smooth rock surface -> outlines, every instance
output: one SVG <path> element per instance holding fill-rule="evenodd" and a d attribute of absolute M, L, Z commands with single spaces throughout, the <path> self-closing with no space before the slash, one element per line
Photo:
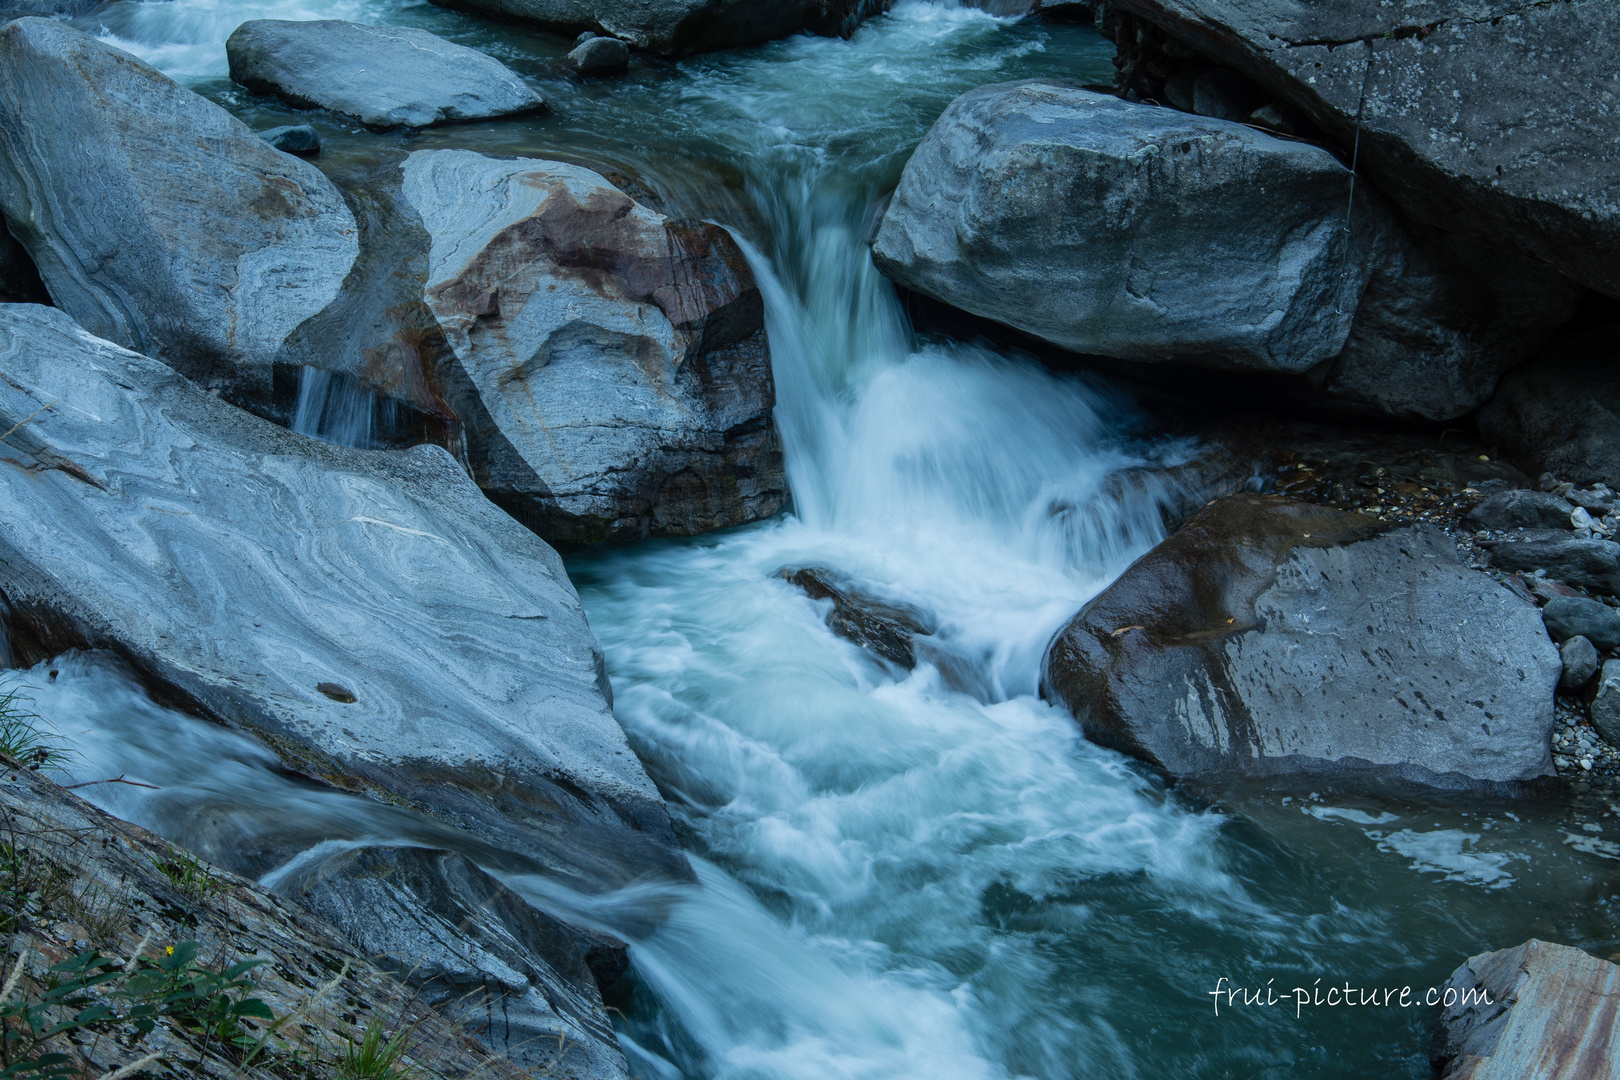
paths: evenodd
<path fill-rule="evenodd" d="M 1581 483 L 1603 482 L 1620 488 L 1620 326 L 1613 326 L 1554 342 L 1533 359 L 1506 372 L 1492 400 L 1478 411 L 1477 422 L 1483 438 L 1532 475 L 1547 472 Z"/>
<path fill-rule="evenodd" d="M 279 151 L 302 156 L 312 156 L 319 153 L 321 144 L 318 132 L 311 125 L 284 125 L 258 132 L 259 137 Z"/>
<path fill-rule="evenodd" d="M 1607 660 L 1599 671 L 1599 684 L 1591 704 L 1591 715 L 1593 723 L 1611 745 L 1620 746 L 1620 660 Z"/>
<path fill-rule="evenodd" d="M 1137 562 L 1079 613 L 1049 647 L 1043 672 L 1043 693 L 1071 708 L 1089 739 L 1137 756 L 1177 776 L 1316 774 L 1386 778 L 1447 787 L 1526 782 L 1553 773 L 1548 742 L 1561 663 L 1534 606 L 1459 562 L 1453 542 L 1432 527 L 1397 527 L 1368 517 L 1270 496 L 1243 494 L 1216 500 Z"/>
<path fill-rule="evenodd" d="M 1542 608 L 1542 615 L 1549 634 L 1555 642 L 1563 642 L 1575 637 L 1584 637 L 1603 650 L 1620 649 L 1620 612 L 1598 601 L 1583 597 L 1555 596 Z"/>
<path fill-rule="evenodd" d="M 1620 992 L 1620 967 L 1575 948 L 1532 939 L 1519 946 L 1471 957 L 1453 973 L 1440 992 L 1454 1001 L 1441 1007 L 1434 1023 L 1430 1057 L 1437 1076 L 1445 1080 L 1611 1080 L 1620 1077 L 1620 1059 L 1614 1048 L 1615 1015 Z"/>
<path fill-rule="evenodd" d="M 666 220 L 583 167 L 534 159 L 500 161 L 467 151 L 418 151 L 403 165 L 403 198 L 419 215 L 430 239 L 424 297 L 499 440 L 480 441 L 469 423 L 469 454 L 480 483 L 495 498 L 550 539 L 586 542 L 627 535 L 688 535 L 766 517 L 780 509 L 786 499 L 782 457 L 771 415 L 774 399 L 761 297 L 739 248 L 725 230 L 705 222 Z"/>
<path fill-rule="evenodd" d="M 1347 149 L 1354 140 L 1358 111 L 1361 118 L 1360 161 L 1373 182 L 1412 219 L 1470 235 L 1492 245 L 1511 245 L 1589 287 L 1620 296 L 1620 71 L 1611 61 L 1609 44 L 1620 39 L 1620 8 L 1606 0 L 1467 0 L 1415 0 L 1397 5 L 1370 0 L 1301 4 L 1294 0 L 1118 0 L 1117 8 L 1145 18 L 1218 63 L 1231 67 L 1297 107 Z"/>
<path fill-rule="evenodd" d="M 583 29 L 623 39 L 639 49 L 665 54 L 681 54 L 757 44 L 807 30 L 822 34 L 849 34 L 864 18 L 888 8 L 888 0 L 433 0 L 442 6 L 529 22 L 568 34 Z"/>
<path fill-rule="evenodd" d="M 556 552 L 485 499 L 447 452 L 429 445 L 398 453 L 355 451 L 305 438 L 229 406 L 159 363 L 91 337 L 55 308 L 0 306 L 0 430 L 15 426 L 0 449 L 0 575 L 14 650 L 30 663 L 73 647 L 113 648 L 155 685 L 201 714 L 256 736 L 299 772 L 445 821 L 576 888 L 599 891 L 645 875 L 684 878 L 691 873 L 671 831 L 666 809 L 612 716 L 602 656 Z"/>
<path fill-rule="evenodd" d="M 1524 489 L 1512 489 L 1489 496 L 1467 514 L 1463 519 L 1463 524 L 1476 530 L 1547 529 L 1568 528 L 1574 506 L 1565 499 L 1548 492 Z"/>
<path fill-rule="evenodd" d="M 1596 648 L 1590 640 L 1583 636 L 1574 636 L 1564 641 L 1560 647 L 1560 656 L 1563 667 L 1559 688 L 1565 691 L 1575 691 L 1587 684 L 1599 669 L 1599 655 Z"/>
<path fill-rule="evenodd" d="M 329 20 L 306 21 L 252 20 L 240 24 L 226 42 L 231 78 L 254 93 L 274 95 L 295 108 L 324 108 L 359 120 L 373 129 L 420 128 L 451 122 L 479 120 L 538 112 L 546 108 L 543 98 L 503 64 L 483 52 L 451 42 L 420 29 Z"/>
<path fill-rule="evenodd" d="M 280 884 L 278 888 L 339 929 L 377 964 L 418 989 L 429 1003 L 458 1018 L 483 1042 L 534 1075 L 582 1080 L 623 1080 L 629 1072 L 597 985 L 583 955 L 582 939 L 571 927 L 539 911 L 462 856 L 447 851 L 408 847 L 371 847 L 344 852 Z"/>
<path fill-rule="evenodd" d="M 1492 566 L 1504 570 L 1531 571 L 1544 570 L 1554 579 L 1607 595 L 1620 594 L 1620 543 L 1597 538 L 1576 538 L 1572 534 L 1530 533 L 1522 539 L 1516 537 L 1501 541 L 1486 541 Z"/>
<path fill-rule="evenodd" d="M 629 61 L 629 48 L 624 42 L 612 37 L 593 36 L 583 41 L 565 56 L 564 61 L 576 74 L 583 76 L 619 74 L 627 70 Z"/>
<path fill-rule="evenodd" d="M 12 232 L 30 252 L 55 304 L 96 335 L 155 357 L 238 401 L 261 402 L 271 395 L 271 363 L 287 334 L 334 299 L 358 252 L 355 221 L 337 188 L 312 166 L 272 148 L 223 109 L 173 82 L 141 61 L 52 19 L 23 18 L 0 27 L 0 207 Z"/>

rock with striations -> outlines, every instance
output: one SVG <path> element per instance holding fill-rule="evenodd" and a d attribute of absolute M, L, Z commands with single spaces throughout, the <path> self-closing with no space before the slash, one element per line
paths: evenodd
<path fill-rule="evenodd" d="M 785 499 L 782 454 L 772 422 L 774 399 L 761 297 L 740 248 L 725 230 L 706 222 L 665 219 L 581 166 L 531 159 L 497 160 L 467 151 L 418 151 L 403 164 L 403 201 L 418 214 L 429 238 L 425 299 L 476 399 L 461 408 L 474 473 L 490 495 L 550 539 L 580 542 L 654 534 L 688 535 L 766 517 L 780 509 Z"/>
<path fill-rule="evenodd" d="M 414 847 L 369 847 L 344 852 L 278 882 L 277 888 L 338 928 L 374 963 L 398 974 L 428 1002 L 458 1019 L 487 1045 L 534 1075 L 579 1080 L 625 1080 L 629 1071 L 585 953 L 604 936 L 579 930 L 539 911 L 460 854 Z"/>
<path fill-rule="evenodd" d="M 27 247 L 55 303 L 91 332 L 159 359 L 236 400 L 262 403 L 271 394 L 271 364 L 288 333 L 335 298 L 358 252 L 355 221 L 338 189 L 311 165 L 273 149 L 227 112 L 132 57 L 53 19 L 23 18 L 0 27 L 0 204 L 11 232 Z"/>
<path fill-rule="evenodd" d="M 1444 1080 L 1620 1080 L 1620 1063 L 1613 1046 L 1616 1002 L 1620 995 L 1620 967 L 1572 947 L 1532 939 L 1519 946 L 1469 957 L 1438 991 L 1442 1004 L 1434 1022 L 1430 1055 L 1435 1076 Z"/>
<path fill-rule="evenodd" d="M 1529 4 L 1516 0 L 1480 0 L 1464 5 L 1435 0 L 1416 0 L 1398 5 L 1371 0 L 1302 4 L 1294 0 L 1119 0 L 1110 7 L 1145 18 L 1212 60 L 1234 69 L 1295 106 L 1346 148 L 1355 141 L 1359 115 L 1359 160 L 1371 180 L 1413 220 L 1466 234 L 1548 263 L 1576 282 L 1620 296 L 1620 110 L 1620 73 L 1599 43 L 1620 40 L 1620 8 L 1606 0 L 1563 0 Z"/>
<path fill-rule="evenodd" d="M 545 110 L 546 103 L 525 81 L 493 57 L 419 29 L 329 20 L 305 21 L 253 20 L 242 23 L 226 42 L 231 78 L 254 93 L 273 94 L 294 108 L 322 108 L 354 118 L 374 129 L 413 128 L 534 113 Z"/>
<path fill-rule="evenodd" d="M 1620 488 L 1620 326 L 1612 326 L 1554 342 L 1535 358 L 1506 372 L 1494 396 L 1478 413 L 1477 422 L 1483 438 L 1532 475 L 1547 472 L 1582 483 L 1603 482 Z"/>
<path fill-rule="evenodd" d="M 0 470 L 0 579 L 14 648 L 30 663 L 72 647 L 110 648 L 195 712 L 260 738 L 292 769 L 328 784 L 424 812 L 576 889 L 599 891 L 647 876 L 689 877 L 664 805 L 613 718 L 603 658 L 560 560 L 550 547 L 486 500 L 448 453 L 431 445 L 394 453 L 351 450 L 305 438 L 228 405 L 163 365 L 91 336 L 55 308 L 0 306 L 0 411 L 8 469 Z"/>
<path fill-rule="evenodd" d="M 1079 613 L 1051 644 L 1044 663 L 1043 692 L 1072 709 L 1088 738 L 1145 760 L 1179 777 L 1263 776 L 1295 773 L 1396 780 L 1452 789 L 1484 785 L 1509 791 L 1553 773 L 1549 745 L 1561 662 L 1534 606 L 1459 562 L 1453 541 L 1429 526 L 1397 526 L 1368 517 L 1269 496 L 1243 494 L 1216 500 L 1137 562 Z"/>
<path fill-rule="evenodd" d="M 1306 143 L 1283 140 L 1244 125 L 1129 102 L 1064 84 L 1032 81 L 980 87 L 953 101 L 910 158 L 872 244 L 878 266 L 901 285 L 1074 351 L 1144 362 L 1175 360 L 1209 367 L 1292 376 L 1317 398 L 1343 408 L 1429 420 L 1465 415 L 1489 397 L 1502 370 L 1535 352 L 1573 309 L 1579 292 L 1549 272 L 1476 253 L 1455 242 L 1416 242 L 1367 185 L 1361 185 L 1345 232 L 1350 174 L 1329 152 Z"/>
<path fill-rule="evenodd" d="M 887 8 L 890 0 L 433 0 L 442 6 L 531 23 L 569 34 L 582 29 L 623 39 L 635 48 L 662 54 L 682 54 L 753 45 L 808 30 L 822 34 L 848 34 L 864 19 Z"/>

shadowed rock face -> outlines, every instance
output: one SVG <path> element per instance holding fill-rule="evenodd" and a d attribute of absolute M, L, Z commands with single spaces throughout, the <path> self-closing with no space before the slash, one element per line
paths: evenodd
<path fill-rule="evenodd" d="M 1423 0 L 1395 5 L 1368 0 L 1305 4 L 1292 0 L 1118 0 L 1117 7 L 1147 19 L 1212 59 L 1241 72 L 1298 108 L 1346 147 L 1352 143 L 1361 111 L 1360 163 L 1370 177 L 1410 218 L 1509 247 L 1548 263 L 1583 285 L 1620 296 L 1620 114 L 1614 107 L 1620 76 L 1606 49 L 1592 46 L 1620 38 L 1620 9 L 1605 0 L 1472 0 L 1462 3 Z"/>
<path fill-rule="evenodd" d="M 427 445 L 405 452 L 358 452 L 307 439 L 229 406 L 159 363 L 91 337 L 55 308 L 0 306 L 0 430 L 13 428 L 0 445 L 0 584 L 15 645 L 29 662 L 74 646 L 113 648 L 156 684 L 205 715 L 256 736 L 303 774 L 444 820 L 575 888 L 596 891 L 648 876 L 689 877 L 662 801 L 613 720 L 602 656 L 556 552 L 485 499 L 446 451 Z"/>
<path fill-rule="evenodd" d="M 287 334 L 334 299 L 358 252 L 355 221 L 337 188 L 312 166 L 271 147 L 222 109 L 168 79 L 141 61 L 52 19 L 24 18 L 0 27 L 0 203 L 10 229 L 29 251 L 55 303 L 94 334 L 153 356 L 238 401 L 263 402 L 271 395 L 271 363 Z"/>
<path fill-rule="evenodd" d="M 1620 327 L 1613 326 L 1555 342 L 1534 359 L 1513 369 L 1504 376 L 1494 398 L 1477 414 L 1482 436 L 1532 475 L 1545 471 L 1582 483 L 1603 482 L 1620 487 Z"/>
<path fill-rule="evenodd" d="M 548 538 L 584 542 L 625 535 L 692 534 L 769 516 L 785 501 L 782 457 L 770 416 L 774 401 L 761 298 L 739 248 L 722 228 L 702 222 L 669 220 L 635 202 L 596 174 L 576 166 L 537 160 L 499 161 L 466 151 L 420 151 L 403 164 L 403 200 L 421 216 L 429 241 L 424 298 L 483 415 L 467 425 L 468 455 L 482 487 Z"/>
<path fill-rule="evenodd" d="M 1548 743 L 1560 663 L 1534 606 L 1459 563 L 1452 541 L 1429 527 L 1395 527 L 1365 516 L 1268 496 L 1236 495 L 1212 502 L 1084 608 L 1051 644 L 1045 661 L 1044 692 L 1073 710 L 1087 736 L 1181 776 L 1270 775 L 1289 773 L 1362 774 L 1450 787 L 1527 781 L 1552 773 Z"/>
<path fill-rule="evenodd" d="M 338 20 L 297 21 L 253 20 L 240 24 L 226 43 L 232 79 L 255 93 L 272 94 L 296 108 L 324 108 L 354 118 L 375 129 L 414 128 L 543 111 L 545 101 L 513 72 L 491 56 L 418 29 L 368 25 Z"/>

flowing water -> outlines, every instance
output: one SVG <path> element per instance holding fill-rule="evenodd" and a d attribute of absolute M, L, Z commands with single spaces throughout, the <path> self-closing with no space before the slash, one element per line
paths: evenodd
<path fill-rule="evenodd" d="M 550 118 L 377 137 L 321 117 L 325 167 L 341 180 L 428 145 L 557 156 L 628 172 L 673 211 L 722 220 L 746 240 L 764 290 L 794 507 L 779 519 L 691 541 L 645 543 L 574 558 L 569 565 L 609 659 L 619 718 L 668 799 L 702 884 L 677 890 L 668 920 L 650 932 L 633 924 L 638 895 L 567 896 L 437 825 L 285 775 L 259 745 L 153 705 L 107 657 L 72 656 L 13 677 L 80 755 L 69 768 L 76 779 L 129 775 L 161 790 L 102 784 L 84 793 L 224 864 L 274 880 L 289 865 L 356 842 L 425 843 L 462 848 L 544 906 L 633 936 L 635 976 L 617 990 L 623 1042 L 639 1075 L 658 1078 L 1303 1077 L 1426 1076 L 1426 1007 L 1222 1006 L 1209 997 L 1221 978 L 1248 987 L 1414 987 L 1420 995 L 1469 954 L 1541 936 L 1613 953 L 1614 809 L 1595 803 L 1461 805 L 1265 789 L 1202 803 L 1079 737 L 1073 719 L 1036 697 L 1040 652 L 1060 624 L 1162 534 L 1157 488 L 1109 484 L 1122 469 L 1179 461 L 1197 448 L 1147 439 L 1130 400 L 1117 390 L 973 344 L 917 337 L 863 246 L 873 206 L 943 105 L 972 85 L 1035 75 L 1106 81 L 1111 49 L 1089 29 L 994 17 L 976 8 L 905 1 L 847 41 L 799 38 L 737 53 L 642 66 L 621 82 L 574 84 L 551 73 L 564 40 L 388 0 L 301 6 L 298 0 L 115 3 L 88 24 L 264 127 L 295 115 L 229 88 L 221 42 L 242 18 L 338 16 L 417 24 L 495 53 L 539 82 L 557 110 Z M 832 568 L 877 597 L 924 611 L 938 626 L 916 671 L 894 670 L 828 631 L 824 609 L 778 576 L 803 565 Z M 301 430 L 362 445 L 374 437 L 374 414 L 306 378 Z"/>

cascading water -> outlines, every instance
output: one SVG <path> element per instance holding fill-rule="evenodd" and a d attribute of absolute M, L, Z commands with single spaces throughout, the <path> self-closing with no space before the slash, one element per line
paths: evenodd
<path fill-rule="evenodd" d="M 650 932 L 634 918 L 641 895 L 571 896 L 545 880 L 507 877 L 540 905 L 632 936 L 636 970 L 621 1032 L 642 1077 L 829 1078 L 1426 1076 L 1423 1010 L 1212 1011 L 1208 994 L 1221 976 L 1248 986 L 1435 984 L 1465 955 L 1541 933 L 1580 939 L 1608 842 L 1554 813 L 1491 816 L 1438 803 L 1326 805 L 1309 793 L 1263 792 L 1214 810 L 1168 792 L 1141 768 L 1081 740 L 1072 718 L 1037 699 L 1039 657 L 1052 632 L 1163 532 L 1154 488 L 1109 485 L 1122 469 L 1185 457 L 1192 447 L 1136 442 L 1130 405 L 1117 391 L 974 345 L 917 338 L 863 246 L 869 209 L 946 101 L 977 84 L 1035 75 L 1104 80 L 1110 52 L 1090 30 L 997 18 L 977 9 L 904 0 L 848 41 L 799 38 L 754 50 L 641 69 L 621 83 L 569 84 L 543 67 L 563 42 L 417 5 L 362 0 L 314 13 L 296 2 L 115 3 L 97 18 L 105 32 L 261 124 L 291 117 L 221 84 L 224 36 L 243 18 L 332 16 L 415 23 L 492 51 L 545 84 L 553 118 L 379 137 L 328 124 L 325 166 L 426 145 L 557 156 L 625 169 L 654 187 L 672 211 L 716 217 L 747 239 L 765 296 L 794 514 L 691 542 L 656 542 L 576 558 L 569 565 L 608 657 L 620 719 L 669 800 L 702 882 L 667 895 L 669 918 Z M 82 781 L 125 774 L 162 790 L 100 784 L 84 793 L 222 863 L 275 880 L 290 862 L 363 841 L 454 846 L 489 866 L 500 860 L 439 825 L 285 776 L 260 746 L 155 706 L 105 657 L 70 657 L 16 676 L 66 741 L 88 749 L 69 768 Z M 898 672 L 830 633 L 820 606 L 777 575 L 808 565 L 829 567 L 937 621 L 928 664 Z M 371 436 L 320 412 L 332 396 L 309 375 L 305 431 L 349 442 Z"/>

